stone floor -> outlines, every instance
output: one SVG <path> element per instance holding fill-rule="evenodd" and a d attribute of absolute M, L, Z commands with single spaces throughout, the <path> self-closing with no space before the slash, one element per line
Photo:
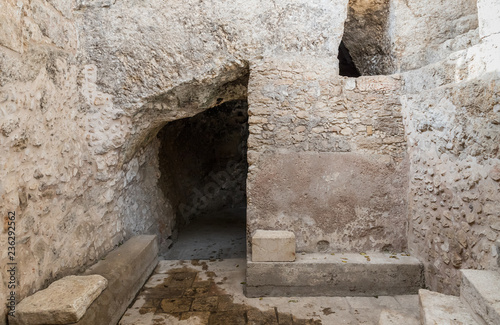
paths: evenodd
<path fill-rule="evenodd" d="M 168 260 L 180 260 L 226 258 L 244 258 L 246 255 L 246 215 L 245 213 L 246 207 L 239 208 L 227 209 L 222 211 L 201 215 L 180 231 L 176 241 L 168 251 L 160 253 L 161 258 Z"/>
<path fill-rule="evenodd" d="M 247 324 L 261 325 L 272 324 L 321 324 L 325 325 L 344 324 L 378 324 L 380 315 L 383 310 L 395 310 L 416 320 L 419 316 L 418 296 L 342 297 L 278 297 L 246 298 L 244 294 L 246 261 L 245 256 L 245 209 L 232 209 L 202 216 L 195 220 L 180 234 L 177 241 L 170 250 L 160 255 L 163 259 L 120 321 L 119 325 L 153 325 L 170 324 L 174 325 L 205 324 L 213 325 L 220 324 L 228 325 Z M 412 323 L 394 321 L 386 324 L 414 325 Z"/>
<path fill-rule="evenodd" d="M 381 311 L 385 309 L 393 310 L 419 318 L 418 295 L 367 297 L 278 297 L 246 298 L 244 294 L 245 280 L 245 259 L 227 259 L 225 260 L 179 260 L 161 261 L 155 271 L 137 297 L 133 304 L 126 312 L 120 321 L 120 325 L 198 324 L 222 324 L 227 325 L 248 324 L 378 324 Z"/>

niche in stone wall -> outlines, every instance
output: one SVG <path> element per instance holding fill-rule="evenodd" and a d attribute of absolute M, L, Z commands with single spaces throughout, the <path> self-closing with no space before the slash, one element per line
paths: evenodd
<path fill-rule="evenodd" d="M 192 117 L 170 122 L 163 127 L 158 134 L 161 145 L 159 155 L 159 162 L 161 174 L 159 182 L 160 188 L 171 203 L 174 209 L 176 217 L 176 227 L 180 230 L 198 217 L 205 214 L 226 209 L 246 207 L 247 146 L 248 130 L 248 105 L 246 99 L 228 102 L 207 110 Z"/>
<path fill-rule="evenodd" d="M 394 61 L 391 55 L 391 44 L 388 32 L 389 0 L 349 0 L 348 12 L 344 27 L 344 32 L 341 44 L 339 50 L 340 74 L 345 76 L 356 77 L 355 73 L 353 74 L 352 66 L 355 66 L 360 75 L 381 75 L 395 73 Z M 342 60 L 344 60 L 344 66 L 349 69 L 342 71 Z M 352 63 L 348 65 L 351 57 Z M 350 58 L 346 56 L 347 52 Z"/>

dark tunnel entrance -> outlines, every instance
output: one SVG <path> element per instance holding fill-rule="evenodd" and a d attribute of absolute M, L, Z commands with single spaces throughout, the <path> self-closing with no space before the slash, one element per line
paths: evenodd
<path fill-rule="evenodd" d="M 338 54 L 339 66 L 339 74 L 342 76 L 353 77 L 357 77 L 361 76 L 361 75 L 352 58 L 349 51 L 345 45 L 343 41 L 341 41 L 339 48 Z"/>
<path fill-rule="evenodd" d="M 159 182 L 161 189 L 166 197 L 170 198 L 176 215 L 176 239 L 168 251 L 161 254 L 164 259 L 204 259 L 227 258 L 244 258 L 246 254 L 246 179 L 247 173 L 248 105 L 246 100 L 238 100 L 225 103 L 191 117 L 171 122 L 164 126 L 158 134 L 161 144 L 159 159 L 161 175 Z"/>

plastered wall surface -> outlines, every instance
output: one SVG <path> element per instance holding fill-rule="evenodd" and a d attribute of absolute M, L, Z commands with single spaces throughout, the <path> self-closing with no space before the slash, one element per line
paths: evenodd
<path fill-rule="evenodd" d="M 298 58 L 280 58 L 251 65 L 249 88 L 249 125 L 248 224 L 248 232 L 253 233 L 256 229 L 291 230 L 297 235 L 297 248 L 298 252 L 337 251 L 371 251 L 375 250 L 402 251 L 406 249 L 406 202 L 407 166 L 405 157 L 406 149 L 399 96 L 401 81 L 398 76 L 361 77 L 357 79 L 338 77 L 326 61 Z"/>

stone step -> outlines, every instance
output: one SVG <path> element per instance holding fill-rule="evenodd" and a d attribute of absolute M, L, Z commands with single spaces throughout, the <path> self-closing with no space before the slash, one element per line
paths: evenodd
<path fill-rule="evenodd" d="M 459 297 L 439 293 L 427 290 L 421 289 L 419 293 L 421 317 L 421 325 L 438 325 L 442 324 L 451 325 L 481 325 L 474 318 L 467 306 L 463 303 Z"/>
<path fill-rule="evenodd" d="M 248 261 L 247 268 L 246 295 L 250 297 L 273 296 L 376 296 L 416 294 L 423 285 L 424 281 L 422 264 L 415 258 L 404 254 L 369 253 L 364 256 L 358 253 L 330 254 L 313 253 L 311 254 L 297 254 L 296 261 L 292 262 L 256 262 Z"/>
<path fill-rule="evenodd" d="M 462 300 L 469 305 L 472 310 L 487 324 L 496 325 L 500 324 L 500 275 L 497 271 L 475 270 L 461 270 L 462 276 L 462 281 L 460 293 Z"/>
<path fill-rule="evenodd" d="M 420 325 L 420 319 L 414 316 L 415 315 L 410 314 L 397 310 L 385 309 L 380 314 L 379 321 L 378 325 Z"/>

